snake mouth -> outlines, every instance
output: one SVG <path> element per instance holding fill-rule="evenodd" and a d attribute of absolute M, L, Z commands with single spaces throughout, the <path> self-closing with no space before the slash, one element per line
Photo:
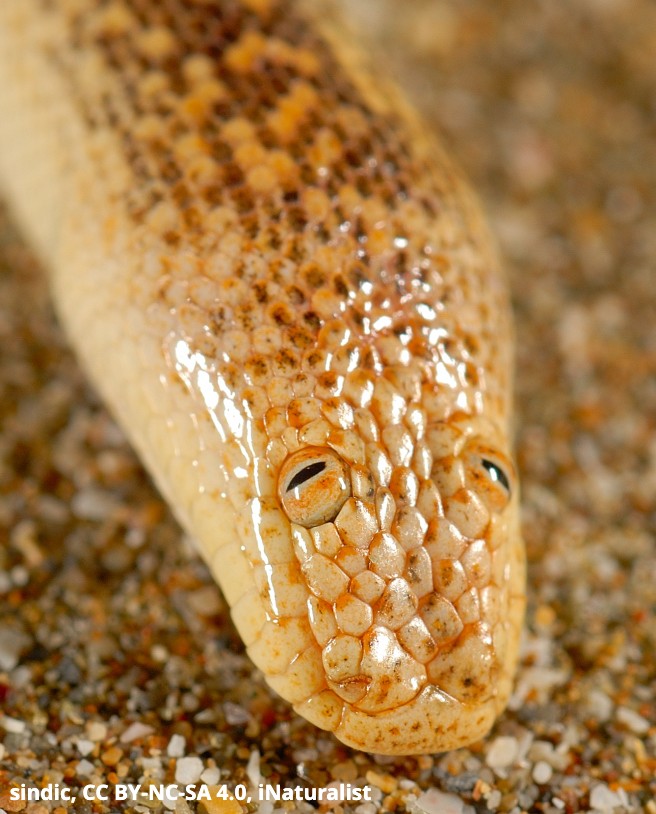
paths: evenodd
<path fill-rule="evenodd" d="M 509 644 L 506 649 L 503 663 L 496 664 L 490 681 L 480 685 L 477 695 L 468 699 L 458 699 L 430 681 L 421 686 L 411 699 L 397 705 L 390 705 L 378 698 L 379 706 L 378 710 L 362 708 L 362 704 L 349 704 L 342 701 L 330 690 L 325 690 L 295 706 L 296 711 L 321 728 L 330 729 L 337 738 L 350 747 L 386 755 L 407 755 L 446 751 L 462 747 L 482 738 L 487 734 L 496 718 L 507 704 L 512 688 L 512 681 L 518 658 L 518 643 L 525 603 L 523 595 L 519 593 L 511 595 L 506 626 L 509 633 Z M 386 678 L 390 687 L 394 686 L 394 678 L 391 674 Z"/>
<path fill-rule="evenodd" d="M 427 685 L 410 701 L 398 707 L 375 713 L 346 706 L 340 712 L 332 730 L 336 737 L 350 747 L 381 754 L 396 755 L 409 755 L 454 749 L 483 737 L 491 726 L 498 712 L 505 704 L 505 699 L 489 698 L 477 705 L 464 705 L 433 685 Z M 295 708 L 300 714 L 312 721 L 314 716 L 322 707 L 324 700 L 318 697 Z M 325 727 L 320 720 L 313 720 L 317 725 Z"/>

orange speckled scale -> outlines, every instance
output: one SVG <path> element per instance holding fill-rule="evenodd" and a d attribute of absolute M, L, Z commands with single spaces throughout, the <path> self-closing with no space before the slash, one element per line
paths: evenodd
<path fill-rule="evenodd" d="M 17 217 L 51 272 L 57 310 L 84 364 L 222 587 L 249 653 L 272 687 L 302 715 L 352 746 L 379 753 L 406 754 L 451 749 L 483 737 L 508 700 L 515 667 L 524 601 L 523 555 L 518 523 L 518 488 L 509 450 L 512 339 L 505 286 L 474 200 L 456 171 L 393 91 L 371 79 L 352 47 L 341 44 L 334 28 L 289 0 L 4 0 L 0 6 L 0 180 Z"/>

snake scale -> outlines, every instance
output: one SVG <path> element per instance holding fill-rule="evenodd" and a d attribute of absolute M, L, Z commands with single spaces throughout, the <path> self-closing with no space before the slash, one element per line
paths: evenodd
<path fill-rule="evenodd" d="M 524 603 L 524 564 L 518 517 L 518 488 L 510 451 L 512 335 L 505 284 L 476 202 L 447 157 L 394 90 L 372 72 L 320 4 L 285 0 L 2 0 L 0 7 L 0 182 L 15 216 L 49 271 L 59 316 L 80 359 L 221 586 L 250 656 L 270 685 L 305 718 L 353 747 L 380 753 L 409 754 L 452 749 L 483 737 L 507 702 L 513 681 Z"/>

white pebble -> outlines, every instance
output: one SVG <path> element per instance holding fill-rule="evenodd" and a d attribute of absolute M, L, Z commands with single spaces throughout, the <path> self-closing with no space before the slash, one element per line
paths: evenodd
<path fill-rule="evenodd" d="M 197 713 L 194 717 L 194 721 L 199 724 L 210 724 L 214 723 L 216 719 L 216 715 L 215 710 L 211 706 Z"/>
<path fill-rule="evenodd" d="M 202 616 L 211 616 L 218 613 L 221 609 L 221 603 L 217 589 L 213 586 L 208 585 L 189 593 L 187 599 L 189 605 L 193 611 Z"/>
<path fill-rule="evenodd" d="M 7 733 L 20 734 L 24 732 L 26 725 L 24 721 L 4 715 L 0 720 L 0 725 Z"/>
<path fill-rule="evenodd" d="M 295 763 L 311 762 L 319 759 L 319 753 L 317 749 L 313 747 L 305 747 L 294 750 L 292 754 Z"/>
<path fill-rule="evenodd" d="M 613 710 L 613 701 L 607 694 L 600 690 L 593 690 L 589 692 L 585 701 L 585 706 L 594 718 L 601 722 L 609 720 Z"/>
<path fill-rule="evenodd" d="M 220 777 L 220 770 L 216 767 L 207 768 L 202 774 L 200 778 L 203 783 L 209 786 L 214 786 L 219 785 Z"/>
<path fill-rule="evenodd" d="M 143 771 L 150 774 L 151 776 L 161 778 L 163 775 L 162 759 L 159 755 L 154 757 L 142 757 L 140 761 Z"/>
<path fill-rule="evenodd" d="M 250 721 L 250 716 L 247 710 L 237 704 L 230 702 L 225 702 L 223 705 L 223 709 L 226 720 L 226 722 L 232 726 L 237 726 L 246 724 Z"/>
<path fill-rule="evenodd" d="M 590 794 L 590 804 L 591 808 L 604 812 L 611 812 L 614 808 L 625 805 L 624 795 L 614 792 L 606 784 L 599 784 L 593 788 Z"/>
<path fill-rule="evenodd" d="M 17 667 L 11 674 L 10 679 L 11 685 L 14 690 L 23 689 L 31 683 L 33 679 L 32 671 L 30 667 L 26 665 Z"/>
<path fill-rule="evenodd" d="M 164 663 L 168 661 L 170 657 L 167 649 L 163 646 L 159 644 L 155 644 L 151 649 L 150 653 L 153 660 L 160 663 Z"/>
<path fill-rule="evenodd" d="M 181 705 L 183 710 L 187 712 L 194 712 L 198 709 L 199 705 L 199 701 L 197 696 L 192 692 L 188 692 L 183 695 L 181 699 Z"/>
<path fill-rule="evenodd" d="M 83 759 L 78 762 L 76 769 L 76 775 L 82 777 L 87 777 L 93 773 L 94 766 L 89 760 Z"/>
<path fill-rule="evenodd" d="M 185 757 L 178 759 L 176 766 L 175 781 L 183 785 L 190 785 L 195 783 L 199 780 L 204 768 L 202 760 L 197 757 Z"/>
<path fill-rule="evenodd" d="M 261 780 L 260 767 L 260 755 L 258 750 L 253 750 L 250 755 L 246 768 L 246 772 L 251 784 L 255 788 L 257 788 Z"/>
<path fill-rule="evenodd" d="M 494 789 L 490 791 L 486 797 L 487 808 L 491 811 L 497 810 L 501 803 L 502 795 L 498 789 Z"/>
<path fill-rule="evenodd" d="M 629 707 L 618 707 L 616 715 L 618 721 L 627 727 L 634 733 L 639 735 L 646 734 L 650 727 L 649 721 Z"/>
<path fill-rule="evenodd" d="M 487 765 L 494 769 L 500 769 L 509 767 L 516 759 L 518 752 L 518 743 L 516 737 L 506 736 L 500 736 L 495 739 L 490 746 L 487 752 L 486 759 Z"/>
<path fill-rule="evenodd" d="M 11 582 L 18 587 L 24 587 L 29 581 L 29 572 L 23 565 L 17 565 L 12 568 L 10 572 Z"/>
<path fill-rule="evenodd" d="M 99 742 L 105 739 L 107 735 L 107 728 L 105 724 L 97 721 L 92 721 L 86 724 L 87 737 L 94 742 Z"/>
<path fill-rule="evenodd" d="M 112 497 L 103 491 L 89 488 L 80 491 L 74 495 L 71 501 L 71 509 L 76 516 L 82 519 L 92 520 L 97 521 L 105 519 L 116 511 L 116 500 Z"/>
<path fill-rule="evenodd" d="M 185 738 L 179 734 L 174 734 L 171 738 L 167 747 L 167 756 L 175 758 L 180 758 L 184 755 L 186 743 Z"/>
<path fill-rule="evenodd" d="M 375 786 L 370 786 L 370 798 L 374 805 L 378 808 L 382 802 L 383 798 L 383 791 L 379 788 Z"/>
<path fill-rule="evenodd" d="M 535 782 L 539 784 L 545 784 L 551 779 L 553 772 L 551 766 L 545 761 L 540 761 L 535 764 L 532 773 L 532 777 Z"/>
<path fill-rule="evenodd" d="M 88 755 L 93 751 L 94 747 L 94 743 L 87 739 L 78 738 L 76 742 L 78 752 L 79 752 L 82 757 L 86 757 Z"/>
<path fill-rule="evenodd" d="M 31 638 L 21 631 L 12 627 L 7 627 L 0 630 L 0 670 L 9 672 L 17 666 L 21 655 L 31 644 Z"/>
<path fill-rule="evenodd" d="M 142 738 L 154 731 L 153 727 L 139 722 L 134 722 L 124 731 L 120 737 L 120 741 L 123 743 L 128 743 Z"/>
<path fill-rule="evenodd" d="M 164 808 L 169 811 L 174 811 L 176 807 L 176 801 L 178 800 L 174 799 L 174 795 L 177 797 L 176 793 L 171 790 L 170 791 L 168 786 L 164 795 L 163 794 L 162 804 Z"/>
<path fill-rule="evenodd" d="M 424 812 L 427 814 L 463 814 L 464 808 L 464 804 L 462 800 L 455 795 L 445 793 L 433 788 L 420 795 L 415 804 L 415 811 Z"/>

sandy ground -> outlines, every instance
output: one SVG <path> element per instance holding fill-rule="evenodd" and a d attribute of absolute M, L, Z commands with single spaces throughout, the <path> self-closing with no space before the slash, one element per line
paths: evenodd
<path fill-rule="evenodd" d="M 463 812 L 656 812 L 656 434 L 656 6 L 648 0 L 577 0 L 573 3 L 467 0 L 458 4 L 431 0 L 360 0 L 347 4 L 363 34 L 428 118 L 442 133 L 484 200 L 510 275 L 517 321 L 517 443 L 524 493 L 523 521 L 529 556 L 529 607 L 521 668 L 510 708 L 483 743 L 445 755 L 403 759 L 375 758 L 347 749 L 297 718 L 265 688 L 229 622 L 226 606 L 119 432 L 86 384 L 55 321 L 41 272 L 5 216 L 0 229 L 0 811 L 24 810 L 8 796 L 9 783 L 62 784 L 78 790 L 87 783 L 275 783 L 320 786 L 336 781 L 370 785 L 374 801 L 331 806 L 333 811 Z M 158 805 L 78 803 L 74 811 L 149 811 Z M 175 811 L 235 812 L 228 805 L 178 801 Z M 29 814 L 44 814 L 61 804 L 45 802 L 28 806 Z M 286 808 L 313 812 L 306 802 Z"/>

